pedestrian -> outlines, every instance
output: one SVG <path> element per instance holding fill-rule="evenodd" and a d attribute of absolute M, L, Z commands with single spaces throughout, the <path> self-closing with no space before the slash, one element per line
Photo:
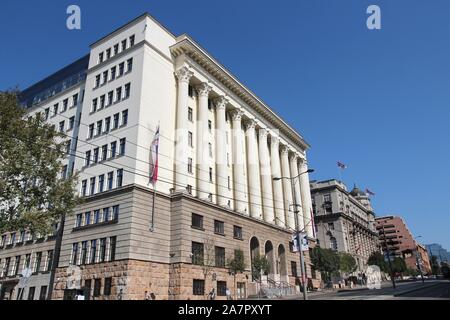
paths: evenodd
<path fill-rule="evenodd" d="M 211 300 L 214 300 L 215 298 L 215 289 L 214 288 L 210 291 L 209 295 L 209 299 Z"/>
<path fill-rule="evenodd" d="M 231 293 L 230 289 L 229 289 L 227 286 L 226 291 L 227 300 L 232 300 Z"/>

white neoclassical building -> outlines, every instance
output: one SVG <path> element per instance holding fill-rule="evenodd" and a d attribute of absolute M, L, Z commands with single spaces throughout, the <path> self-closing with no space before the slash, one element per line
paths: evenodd
<path fill-rule="evenodd" d="M 81 290 L 87 298 L 115 299 L 119 294 L 128 299 L 142 299 L 146 290 L 163 299 L 194 298 L 214 286 L 221 294 L 227 286 L 242 299 L 254 293 L 252 269 L 252 257 L 257 254 L 266 255 L 272 268 L 264 277 L 267 286 L 285 285 L 294 288 L 298 283 L 300 268 L 297 254 L 292 252 L 291 237 L 297 221 L 314 245 L 312 210 L 306 151 L 309 147 L 303 137 L 193 40 L 187 35 L 175 36 L 148 14 L 143 14 L 90 45 L 89 54 L 22 92 L 21 100 L 31 115 L 39 114 L 67 137 L 67 156 L 63 176 L 79 172 L 79 191 L 86 201 L 66 219 L 54 283 L 37 268 L 32 298 L 38 299 L 38 286 L 50 286 L 54 299 L 67 298 Z M 6 245 L 0 248 L 0 263 L 3 279 L 8 280 L 1 294 L 13 296 L 16 274 L 10 274 L 13 257 L 31 254 L 31 264 L 42 247 L 44 258 L 51 253 L 55 239 L 51 237 L 41 241 L 31 237 L 27 245 Z M 243 250 L 247 270 L 235 286 L 230 279 L 225 261 L 232 257 L 236 249 Z M 158 178 L 155 187 L 149 183 L 150 149 L 159 127 L 158 164 Z M 199 259 L 206 259 L 211 241 L 216 279 L 201 279 Z M 66 271 L 69 266 L 80 268 L 79 286 L 68 287 Z M 128 273 L 110 275 L 106 270 L 152 270 L 133 276 Z M 313 283 L 317 278 L 306 254 L 307 276 Z M 275 180 L 280 177 L 296 179 Z"/>

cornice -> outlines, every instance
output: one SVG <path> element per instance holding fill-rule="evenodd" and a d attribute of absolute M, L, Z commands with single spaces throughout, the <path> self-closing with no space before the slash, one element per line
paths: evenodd
<path fill-rule="evenodd" d="M 274 127 L 278 129 L 303 151 L 309 148 L 310 146 L 297 131 L 292 128 L 277 115 L 265 103 L 246 87 L 241 83 L 228 71 L 188 36 L 183 34 L 177 38 L 177 43 L 169 48 L 174 58 L 185 55 L 189 57 L 232 92 L 246 104 L 260 115 Z"/>

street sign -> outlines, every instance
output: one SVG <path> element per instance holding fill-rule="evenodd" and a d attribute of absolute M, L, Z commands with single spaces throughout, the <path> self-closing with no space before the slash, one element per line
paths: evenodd
<path fill-rule="evenodd" d="M 300 233 L 301 241 L 301 250 L 304 251 L 309 251 L 309 247 L 307 238 L 307 234 L 305 233 Z"/>
<path fill-rule="evenodd" d="M 292 251 L 294 252 L 298 252 L 299 250 L 299 246 L 298 242 L 297 233 L 294 233 L 291 238 L 293 243 L 293 246 Z"/>

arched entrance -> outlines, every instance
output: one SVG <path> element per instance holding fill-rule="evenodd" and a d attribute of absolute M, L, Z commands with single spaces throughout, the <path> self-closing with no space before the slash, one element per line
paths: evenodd
<path fill-rule="evenodd" d="M 285 253 L 285 249 L 283 245 L 281 243 L 278 247 L 278 256 L 279 266 L 279 270 L 281 281 L 285 281 L 288 282 L 287 273 L 286 257 Z"/>
<path fill-rule="evenodd" d="M 256 237 L 252 237 L 250 241 L 250 249 L 251 265 L 251 269 L 253 272 L 253 264 L 254 258 L 260 256 L 260 247 L 258 239 Z M 252 271 L 252 281 L 255 281 L 255 279 Z"/>
<path fill-rule="evenodd" d="M 269 278 L 273 279 L 273 274 L 277 272 L 274 267 L 274 257 L 273 246 L 270 240 L 267 240 L 265 244 L 265 256 L 268 261 L 270 268 L 269 267 L 269 272 L 265 273 L 266 276 L 267 274 Z"/>

